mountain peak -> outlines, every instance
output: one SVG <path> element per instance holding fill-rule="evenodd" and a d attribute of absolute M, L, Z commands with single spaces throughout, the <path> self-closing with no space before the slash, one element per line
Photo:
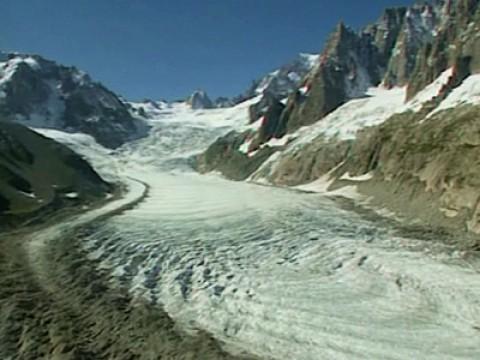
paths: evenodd
<path fill-rule="evenodd" d="M 14 53 L 8 54 L 2 53 L 0 57 L 0 103 L 1 115 L 7 120 L 20 123 L 32 127 L 84 132 L 95 137 L 98 142 L 106 146 L 114 148 L 119 146 L 130 139 L 144 134 L 146 127 L 143 122 L 132 116 L 127 105 L 115 94 L 99 83 L 93 82 L 87 74 L 74 67 L 62 66 L 53 61 L 45 59 L 37 55 L 31 55 Z"/>
<path fill-rule="evenodd" d="M 213 103 L 209 97 L 206 91 L 199 89 L 198 89 L 191 95 L 187 101 L 187 102 L 191 107 L 193 109 L 209 109 L 214 108 L 214 104 Z"/>

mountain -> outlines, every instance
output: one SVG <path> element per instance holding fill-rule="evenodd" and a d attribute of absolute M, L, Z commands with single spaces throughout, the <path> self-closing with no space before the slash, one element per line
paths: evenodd
<path fill-rule="evenodd" d="M 210 109 L 215 107 L 214 104 L 205 91 L 200 90 L 196 90 L 189 98 L 188 97 L 187 104 L 191 106 L 191 108 L 196 110 L 199 109 Z"/>
<path fill-rule="evenodd" d="M 129 106 L 115 94 L 99 83 L 94 81 L 85 73 L 73 67 L 64 66 L 36 55 L 9 54 L 1 53 L 0 58 L 0 115 L 5 119 L 32 127 L 60 129 L 71 132 L 81 132 L 92 135 L 100 144 L 113 148 L 118 147 L 127 141 L 146 135 L 147 127 L 140 117 L 132 115 Z"/>
<path fill-rule="evenodd" d="M 153 118 L 159 114 L 163 112 L 163 110 L 169 107 L 171 105 L 166 101 L 162 100 L 156 101 L 149 99 L 144 99 L 143 101 L 137 102 L 127 102 L 131 112 L 137 117 L 141 117 L 143 119 L 149 119 Z"/>
<path fill-rule="evenodd" d="M 40 214 L 44 216 L 46 212 L 66 206 L 79 206 L 104 197 L 112 188 L 90 166 L 86 161 L 65 146 L 42 136 L 22 125 L 6 121 L 0 121 L 0 221 L 1 227 L 9 226 L 28 219 Z"/>
<path fill-rule="evenodd" d="M 245 92 L 244 97 L 249 98 L 268 93 L 280 99 L 284 98 L 296 90 L 301 83 L 304 77 L 318 64 L 319 56 L 314 54 L 301 53 L 292 61 L 282 66 L 278 69 L 255 81 L 253 83 L 249 89 Z"/>
<path fill-rule="evenodd" d="M 409 7 L 387 9 L 376 22 L 356 32 L 342 22 L 335 28 L 321 53 L 319 63 L 308 74 L 286 102 L 272 94 L 266 94 L 250 108 L 251 129 L 243 132 L 233 132 L 219 139 L 197 158 L 198 171 L 218 171 L 235 180 L 252 180 L 276 185 L 301 186 L 310 183 L 306 190 L 330 191 L 351 185 L 375 204 L 397 212 L 409 220 L 419 221 L 436 228 L 449 228 L 480 233 L 480 207 L 477 200 L 480 195 L 478 158 L 480 154 L 477 119 L 480 114 L 480 20 L 480 0 L 438 0 L 427 3 L 418 2 Z"/>
<path fill-rule="evenodd" d="M 339 23 L 332 33 L 319 57 L 302 55 L 302 61 L 293 62 L 297 67 L 286 66 L 279 70 L 268 75 L 248 91 L 250 95 L 263 94 L 262 99 L 250 109 L 250 123 L 262 119 L 261 126 L 254 142 L 259 147 L 273 138 L 280 138 L 301 128 L 313 124 L 350 100 L 366 96 L 369 88 L 381 86 L 387 88 L 407 86 L 406 101 L 411 99 L 450 66 L 456 67 L 455 81 L 460 82 L 472 71 L 476 71 L 477 64 L 471 63 L 472 53 L 476 51 L 474 39 L 474 17 L 477 1 L 471 0 L 446 1 L 439 0 L 429 3 L 416 3 L 410 7 L 388 8 L 376 22 L 358 31 L 354 31 L 343 23 Z M 293 76 L 297 80 L 296 87 L 286 81 L 293 68 L 310 69 L 297 77 Z M 289 84 L 286 88 L 281 90 L 279 84 Z M 284 95 L 288 95 L 288 100 L 283 100 Z M 299 63 L 306 65 L 298 68 Z"/>
<path fill-rule="evenodd" d="M 226 108 L 234 106 L 234 102 L 230 99 L 227 97 L 219 97 L 214 100 L 215 109 L 216 108 Z"/>
<path fill-rule="evenodd" d="M 278 69 L 257 80 L 253 81 L 252 85 L 242 94 L 233 98 L 230 98 L 222 96 L 212 100 L 204 90 L 196 90 L 187 98 L 186 103 L 189 107 L 195 110 L 221 108 L 228 108 L 260 95 L 266 94 L 277 99 L 283 99 L 293 92 L 301 85 L 304 78 L 318 63 L 319 59 L 319 55 L 301 53 L 294 60 L 282 66 Z M 145 100 L 143 101 L 130 103 L 134 114 L 143 118 L 151 118 L 159 114 L 157 112 L 169 104 L 165 101 L 156 102 L 151 100 Z"/>

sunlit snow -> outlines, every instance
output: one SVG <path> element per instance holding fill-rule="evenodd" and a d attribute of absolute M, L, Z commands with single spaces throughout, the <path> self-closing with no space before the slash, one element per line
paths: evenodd
<path fill-rule="evenodd" d="M 94 143 L 93 139 L 84 135 L 65 134 L 49 130 L 41 132 L 67 144 L 83 154 L 104 174 L 111 174 L 131 187 L 126 198 L 109 204 L 106 208 L 87 213 L 74 221 L 82 223 L 139 197 L 145 187 L 129 178 L 137 179 L 151 186 L 149 197 L 135 208 L 96 225 L 84 234 L 83 245 L 93 259 L 101 259 L 102 271 L 110 271 L 111 286 L 126 285 L 132 294 L 165 308 L 184 330 L 205 329 L 232 351 L 245 351 L 271 359 L 296 359 L 307 360 L 330 359 L 473 359 L 479 357 L 478 328 L 480 324 L 480 282 L 478 263 L 466 261 L 462 256 L 439 243 L 404 237 L 393 227 L 378 220 L 368 220 L 356 213 L 339 207 L 334 201 L 322 195 L 228 181 L 215 175 L 199 176 L 188 165 L 190 156 L 203 150 L 217 137 L 230 131 L 246 129 L 248 103 L 229 109 L 193 111 L 182 104 L 176 104 L 151 121 L 153 128 L 149 137 L 111 152 Z M 354 124 L 344 124 L 338 115 L 328 121 L 341 124 L 334 132 L 350 138 L 356 128 L 379 121 L 392 111 L 389 105 L 400 106 L 405 89 L 377 90 L 368 97 L 345 105 L 341 112 L 349 116 L 353 113 Z M 35 236 L 38 241 L 63 233 L 60 225 Z M 325 125 L 315 125 L 315 131 L 329 131 Z M 375 111 L 380 117 L 370 118 L 366 110 Z"/>

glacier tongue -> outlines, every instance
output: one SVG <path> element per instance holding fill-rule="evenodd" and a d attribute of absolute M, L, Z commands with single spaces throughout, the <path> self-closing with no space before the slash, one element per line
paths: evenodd
<path fill-rule="evenodd" d="M 188 156 L 204 149 L 212 139 L 233 129 L 247 128 L 247 107 L 253 101 L 234 108 L 192 111 L 186 104 L 176 104 L 161 111 L 151 123 L 153 129 L 149 137 L 112 152 L 96 145 L 91 137 L 47 130 L 42 132 L 68 144 L 88 157 L 105 174 L 114 174 L 119 180 L 128 176 L 142 180 L 152 186 L 148 199 L 134 209 L 99 224 L 82 240 L 92 259 L 101 259 L 101 268 L 109 270 L 111 286 L 126 285 L 132 294 L 164 307 L 186 331 L 205 330 L 224 343 L 230 352 L 246 351 L 265 358 L 325 359 L 472 359 L 480 356 L 478 341 L 480 282 L 478 275 L 479 264 L 462 259 L 462 254 L 424 240 L 402 236 L 401 230 L 380 219 L 368 220 L 319 194 L 311 194 L 228 181 L 214 175 L 202 176 L 193 173 L 188 166 Z M 356 100 L 356 109 L 363 102 L 373 101 L 372 107 L 389 107 L 381 93 L 371 94 L 372 98 Z M 403 97 L 403 89 L 387 90 L 396 94 L 390 100 Z"/>

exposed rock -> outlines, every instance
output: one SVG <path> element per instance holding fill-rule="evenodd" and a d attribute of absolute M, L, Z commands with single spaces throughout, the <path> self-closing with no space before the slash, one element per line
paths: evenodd
<path fill-rule="evenodd" d="M 401 29 L 398 34 L 388 65 L 386 73 L 384 77 L 384 83 L 388 86 L 402 86 L 407 84 L 415 67 L 418 53 L 422 47 L 431 42 L 434 38 L 438 24 L 442 16 L 441 11 L 441 6 L 433 6 L 430 4 L 416 4 L 405 11 Z"/>
<path fill-rule="evenodd" d="M 297 185 L 310 182 L 325 176 L 331 181 L 338 180 L 345 174 L 354 177 L 369 173 L 374 175 L 371 181 L 358 183 L 359 190 L 377 200 L 379 205 L 397 211 L 410 220 L 422 219 L 425 224 L 437 227 L 448 227 L 480 233 L 480 181 L 480 167 L 477 160 L 480 156 L 480 130 L 478 120 L 480 113 L 480 106 L 467 105 L 440 112 L 425 118 L 422 112 L 417 113 L 409 112 L 394 116 L 384 124 L 361 131 L 355 141 L 330 141 L 320 138 L 294 152 L 286 152 L 275 162 L 274 167 L 257 176 L 269 178 L 274 183 L 280 185 Z"/>
<path fill-rule="evenodd" d="M 38 212 L 51 206 L 55 203 L 57 207 L 62 203 L 77 203 L 93 200 L 102 196 L 112 187 L 102 180 L 86 161 L 65 146 L 57 143 L 38 134 L 21 125 L 8 122 L 0 121 L 0 216 L 2 225 L 6 225 L 17 218 L 26 218 Z"/>
<path fill-rule="evenodd" d="M 470 71 L 475 72 L 480 70 L 480 53 L 478 50 L 480 43 L 477 36 L 480 22 L 479 5 L 479 0 L 459 0 L 457 1 L 447 1 L 442 8 L 442 16 L 441 21 L 435 29 L 435 36 L 424 44 L 416 59 L 415 67 L 410 79 L 408 86 L 407 98 L 410 99 L 417 93 L 436 78 L 447 68 L 456 65 L 460 58 L 472 58 Z"/>
<path fill-rule="evenodd" d="M 214 104 L 213 103 L 208 96 L 207 93 L 201 90 L 197 90 L 191 95 L 187 101 L 187 102 L 191 107 L 193 109 L 209 109 L 214 108 Z"/>
<path fill-rule="evenodd" d="M 234 102 L 230 99 L 226 97 L 218 97 L 214 102 L 214 107 L 217 108 L 226 108 L 230 107 L 234 105 Z"/>
<path fill-rule="evenodd" d="M 381 79 L 380 54 L 378 50 L 373 44 L 374 37 L 368 32 L 357 33 L 340 23 L 330 38 L 321 56 L 320 65 L 307 77 L 302 96 L 292 95 L 289 100 L 288 115 L 284 115 L 283 119 L 287 132 L 292 132 L 302 126 L 311 124 L 319 120 L 349 99 L 362 96 L 369 87 L 378 84 Z"/>
<path fill-rule="evenodd" d="M 475 0 L 449 1 L 438 0 L 430 3 L 418 3 L 408 7 L 387 9 L 378 21 L 357 32 L 340 23 L 330 37 L 320 57 L 319 61 L 305 77 L 295 91 L 290 91 L 286 107 L 280 121 L 282 130 L 278 134 L 291 133 L 303 126 L 315 123 L 350 99 L 364 97 L 368 88 L 382 83 L 387 87 L 408 85 L 408 99 L 412 98 L 416 93 L 434 80 L 451 65 L 458 69 L 456 83 L 464 79 L 470 72 L 465 71 L 466 58 L 472 57 L 478 50 L 475 33 L 477 28 L 472 22 L 479 2 Z M 266 93 L 266 98 L 255 108 L 251 118 L 253 122 L 268 111 L 263 105 L 274 104 L 268 96 L 275 93 Z M 468 68 L 480 68 L 475 59 Z M 458 41 L 463 45 L 457 46 Z"/>
<path fill-rule="evenodd" d="M 319 63 L 304 79 L 297 89 L 289 94 L 286 102 L 267 91 L 260 102 L 250 108 L 250 121 L 264 117 L 261 126 L 255 133 L 232 135 L 226 142 L 233 146 L 219 145 L 209 148 L 210 165 L 205 171 L 228 167 L 228 171 L 221 171 L 227 176 L 236 171 L 231 160 L 232 153 L 242 157 L 242 169 L 255 160 L 250 153 L 265 146 L 272 139 L 287 135 L 292 138 L 304 136 L 303 141 L 288 143 L 273 157 L 261 166 L 255 162 L 254 179 L 268 179 L 274 184 L 291 186 L 308 183 L 320 179 L 325 180 L 325 186 L 340 187 L 351 183 L 358 175 L 364 178 L 356 182 L 360 191 L 368 195 L 381 206 L 398 212 L 413 221 L 420 219 L 427 225 L 465 230 L 480 234 L 480 171 L 477 160 L 480 156 L 478 120 L 480 109 L 476 78 L 470 75 L 480 73 L 480 0 L 439 0 L 428 3 L 417 3 L 409 8 L 388 9 L 378 21 L 357 33 L 343 24 L 339 24 L 331 36 L 321 55 Z M 341 123 L 342 129 L 348 129 L 348 115 L 362 130 L 345 141 L 343 137 L 336 138 L 335 123 L 331 131 L 326 131 L 316 138 L 307 137 L 308 128 L 291 135 L 302 127 L 314 124 L 345 103 L 368 95 L 366 90 L 372 86 L 407 86 L 407 101 L 419 93 L 419 98 L 404 108 L 412 110 L 373 123 L 381 125 L 365 128 L 371 121 L 371 114 L 354 113 L 348 106 L 342 113 L 346 118 L 328 117 L 328 124 L 335 120 Z M 238 147 L 249 145 L 248 154 L 237 153 Z M 443 106 L 451 96 L 455 95 L 451 105 Z M 370 110 L 378 111 L 374 100 Z M 315 124 L 311 129 L 324 129 Z M 448 110 L 437 111 L 438 106 Z M 456 88 L 463 84 L 468 84 L 461 89 Z M 359 99 L 351 105 L 362 103 Z"/>
<path fill-rule="evenodd" d="M 351 141 L 337 142 L 339 141 L 319 138 L 298 150 L 281 154 L 281 156 L 275 163 L 273 168 L 268 167 L 264 169 L 264 173 L 258 174 L 258 178 L 267 178 L 275 184 L 293 186 L 315 181 L 341 164 L 346 158 L 349 153 L 351 146 Z"/>
<path fill-rule="evenodd" d="M 225 176 L 234 180 L 244 180 L 254 173 L 265 160 L 277 150 L 269 147 L 262 148 L 253 155 L 247 155 L 239 150 L 240 147 L 251 134 L 250 132 L 240 133 L 233 131 L 218 139 L 202 154 L 196 157 L 196 167 L 198 172 L 205 173 L 215 170 L 220 172 Z"/>
<path fill-rule="evenodd" d="M 17 54 L 10 54 L 3 57 L 0 63 L 0 113 L 5 119 L 33 127 L 53 128 L 68 131 L 78 131 L 92 135 L 100 143 L 108 147 L 117 147 L 129 140 L 137 138 L 146 134 L 147 130 L 145 123 L 131 115 L 129 106 L 122 101 L 119 97 L 100 84 L 92 81 L 89 76 L 73 67 L 66 67 L 40 57 Z"/>
<path fill-rule="evenodd" d="M 301 84 L 306 75 L 314 68 L 318 65 L 319 59 L 319 55 L 301 53 L 294 60 L 282 66 L 278 69 L 270 73 L 261 79 L 254 81 L 250 87 L 241 98 L 243 100 L 267 93 L 274 96 L 278 99 L 282 99 L 286 97 L 296 90 Z"/>
<path fill-rule="evenodd" d="M 375 45 L 378 49 L 379 54 L 383 59 L 384 67 L 386 63 L 390 58 L 405 20 L 405 15 L 407 11 L 407 7 L 399 7 L 397 8 L 392 8 L 386 9 L 380 19 L 375 23 L 366 27 L 364 32 L 371 34 Z"/>

